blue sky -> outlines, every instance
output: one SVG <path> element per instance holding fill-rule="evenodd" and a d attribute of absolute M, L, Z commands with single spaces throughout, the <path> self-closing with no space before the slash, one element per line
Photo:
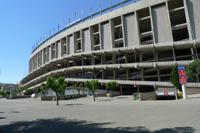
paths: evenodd
<path fill-rule="evenodd" d="M 53 29 L 57 29 L 58 23 L 62 27 L 68 24 L 68 19 L 71 18 L 71 21 L 75 20 L 75 11 L 77 15 L 77 18 L 81 18 L 90 14 L 91 14 L 91 7 L 94 12 L 99 10 L 99 0 L 0 0 L 0 82 L 5 83 L 18 83 L 22 78 L 28 74 L 28 62 L 32 49 L 33 44 L 34 44 L 49 33 L 49 31 L 53 32 Z M 110 2 L 111 0 L 102 0 L 102 8 L 108 7 L 111 3 Z M 123 0 L 112 0 L 113 5 L 114 4 Z"/>

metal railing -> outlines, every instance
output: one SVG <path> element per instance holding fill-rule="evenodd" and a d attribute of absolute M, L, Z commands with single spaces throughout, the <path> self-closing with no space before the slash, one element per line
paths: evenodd
<path fill-rule="evenodd" d="M 97 12 L 82 19 L 75 21 L 67 26 L 63 28 L 57 32 L 53 34 L 41 41 L 36 44 L 36 46 L 33 46 L 32 51 L 32 53 L 43 44 L 58 34 L 76 25 L 81 23 L 92 19 L 107 13 L 111 12 L 115 10 L 123 7 L 130 4 L 135 3 L 141 0 L 123 0 L 123 1 L 114 5 L 104 9 Z"/>

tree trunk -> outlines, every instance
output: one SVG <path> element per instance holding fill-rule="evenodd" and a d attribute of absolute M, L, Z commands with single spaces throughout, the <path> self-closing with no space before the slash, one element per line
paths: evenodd
<path fill-rule="evenodd" d="M 96 98 L 95 93 L 96 92 L 91 92 L 93 93 L 93 99 L 95 103 L 96 99 L 95 96 Z"/>
<path fill-rule="evenodd" d="M 56 93 L 56 97 L 57 107 L 59 105 L 59 101 L 57 91 Z"/>

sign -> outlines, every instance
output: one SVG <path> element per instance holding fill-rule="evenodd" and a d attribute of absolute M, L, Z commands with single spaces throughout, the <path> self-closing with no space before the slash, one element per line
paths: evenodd
<path fill-rule="evenodd" d="M 187 79 L 185 70 L 185 66 L 178 66 L 179 82 L 181 85 L 182 85 L 187 83 Z"/>

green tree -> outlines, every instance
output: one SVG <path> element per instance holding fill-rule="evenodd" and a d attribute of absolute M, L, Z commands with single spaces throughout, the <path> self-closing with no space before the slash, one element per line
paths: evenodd
<path fill-rule="evenodd" d="M 79 91 L 78 88 L 78 83 L 73 83 L 73 88 L 78 91 Z M 80 95 L 80 92 L 79 93 Z"/>
<path fill-rule="evenodd" d="M 92 92 L 93 96 L 94 103 L 96 101 L 96 97 L 95 92 L 98 88 L 99 90 L 99 81 L 97 80 L 90 80 L 92 81 L 87 81 L 85 82 L 85 86 Z"/>
<path fill-rule="evenodd" d="M 186 71 L 187 75 L 190 80 L 198 80 L 198 76 L 200 75 L 200 60 L 194 60 L 192 63 L 187 66 Z"/>
<path fill-rule="evenodd" d="M 106 88 L 109 89 L 110 89 L 110 94 L 112 94 L 112 91 L 116 89 L 117 85 L 117 82 L 115 81 L 110 81 L 112 82 L 107 82 L 106 84 Z"/>
<path fill-rule="evenodd" d="M 178 69 L 177 65 L 173 65 L 175 66 L 172 66 L 171 71 L 171 76 L 172 74 L 171 81 L 172 83 L 176 89 L 180 89 L 181 87 L 180 83 L 179 82 L 179 78 Z"/>
<path fill-rule="evenodd" d="M 50 76 L 49 78 L 48 76 L 47 83 L 47 88 L 51 88 L 56 94 L 56 102 L 58 106 L 59 104 L 59 94 L 63 94 L 64 91 L 67 85 L 66 84 L 64 77 L 58 77 L 60 78 L 56 79 L 55 78 Z"/>
<path fill-rule="evenodd" d="M 0 96 L 5 97 L 6 95 L 5 91 L 0 91 Z"/>
<path fill-rule="evenodd" d="M 58 93 L 62 95 L 65 95 L 65 90 L 67 86 L 67 82 L 66 84 L 65 79 L 64 77 L 60 77 L 57 79 L 58 85 Z"/>
<path fill-rule="evenodd" d="M 42 83 L 40 87 L 40 88 L 41 93 L 44 97 L 48 89 L 46 84 L 44 83 Z"/>

